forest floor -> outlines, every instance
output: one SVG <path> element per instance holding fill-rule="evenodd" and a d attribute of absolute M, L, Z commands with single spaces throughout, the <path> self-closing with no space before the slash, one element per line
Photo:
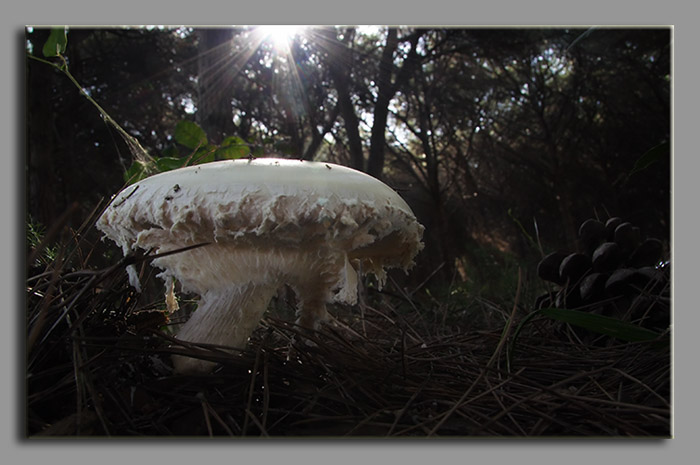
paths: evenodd
<path fill-rule="evenodd" d="M 266 315 L 243 352 L 179 342 L 168 328 L 179 321 L 166 317 L 163 302 L 147 303 L 129 287 L 122 262 L 100 270 L 63 266 L 61 253 L 44 268 L 31 269 L 27 278 L 26 436 L 34 438 L 52 436 L 167 437 L 171 436 L 324 437 L 671 437 L 671 344 L 658 341 L 632 343 L 586 333 L 544 317 L 529 318 L 526 326 L 518 326 L 532 310 L 530 302 L 519 301 L 519 292 L 500 304 L 479 297 L 464 305 L 446 305 L 438 298 L 422 298 L 405 292 L 390 282 L 385 291 L 368 290 L 359 308 L 333 307 L 334 321 L 319 332 L 301 335 L 283 301 Z M 185 353 L 221 363 L 213 373 L 198 376 L 173 374 L 170 354 Z"/>

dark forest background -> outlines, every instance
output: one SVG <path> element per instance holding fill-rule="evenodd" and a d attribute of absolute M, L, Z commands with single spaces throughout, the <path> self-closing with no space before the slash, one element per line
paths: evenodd
<path fill-rule="evenodd" d="M 430 277 L 432 286 L 460 286 L 472 293 L 513 295 L 519 265 L 534 279 L 534 266 L 544 252 L 577 249 L 577 229 L 586 218 L 619 216 L 639 226 L 643 234 L 661 239 L 669 246 L 670 220 L 671 50 L 671 28 L 452 28 L 320 27 L 306 29 L 279 46 L 255 28 L 134 28 L 69 28 L 65 56 L 70 71 L 87 93 L 155 157 L 188 157 L 192 150 L 177 143 L 173 132 L 183 120 L 195 122 L 215 145 L 234 135 L 244 141 L 255 155 L 330 161 L 363 170 L 392 186 L 406 199 L 425 228 L 425 246 L 410 277 L 419 283 Z M 65 75 L 43 62 L 26 60 L 26 155 L 27 221 L 35 227 L 51 227 L 75 201 L 79 208 L 66 222 L 76 228 L 93 209 L 124 186 L 124 174 L 134 162 L 128 145 Z M 26 31 L 26 52 L 39 57 L 50 30 L 32 27 Z"/>

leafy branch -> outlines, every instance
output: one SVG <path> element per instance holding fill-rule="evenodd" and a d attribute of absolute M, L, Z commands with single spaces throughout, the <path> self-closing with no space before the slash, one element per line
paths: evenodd
<path fill-rule="evenodd" d="M 174 136 L 176 142 L 191 150 L 190 156 L 184 158 L 170 155 L 177 155 L 177 149 L 163 157 L 152 157 L 141 145 L 137 139 L 126 132 L 97 102 L 77 80 L 68 69 L 68 61 L 64 55 L 67 45 L 67 36 L 66 27 L 52 28 L 49 36 L 42 49 L 45 59 L 29 54 L 29 58 L 48 65 L 62 73 L 77 87 L 80 92 L 100 113 L 104 121 L 111 125 L 123 139 L 132 153 L 134 160 L 130 167 L 125 169 L 124 179 L 129 185 L 153 174 L 175 169 L 186 166 L 225 159 L 237 159 L 251 154 L 250 146 L 241 138 L 233 136 L 227 137 L 218 145 L 210 145 L 203 129 L 194 122 L 183 120 L 176 126 Z M 59 61 L 50 61 L 54 59 Z"/>
<path fill-rule="evenodd" d="M 137 139 L 126 132 L 89 94 L 68 69 L 68 62 L 64 55 L 67 45 L 67 33 L 65 28 L 52 28 L 49 37 L 43 47 L 42 52 L 45 58 L 55 58 L 59 60 L 59 63 L 28 54 L 29 58 L 46 64 L 54 68 L 62 73 L 77 87 L 79 91 L 100 113 L 103 119 L 114 128 L 125 141 L 132 153 L 136 161 L 141 163 L 145 167 L 153 165 L 154 160 L 142 146 Z"/>

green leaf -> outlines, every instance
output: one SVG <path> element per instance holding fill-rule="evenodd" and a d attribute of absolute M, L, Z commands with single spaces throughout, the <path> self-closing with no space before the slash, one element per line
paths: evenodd
<path fill-rule="evenodd" d="M 215 161 L 215 153 L 216 147 L 209 145 L 198 148 L 195 153 L 191 156 L 188 165 L 197 165 L 210 162 Z"/>
<path fill-rule="evenodd" d="M 159 172 L 163 172 L 172 170 L 180 168 L 185 164 L 186 160 L 181 158 L 169 157 L 164 157 L 156 159 L 156 167 Z"/>
<path fill-rule="evenodd" d="M 162 150 L 161 155 L 164 157 L 179 157 L 179 152 L 177 148 L 174 144 L 171 144 L 164 149 Z"/>
<path fill-rule="evenodd" d="M 250 148 L 246 145 L 231 145 L 227 146 L 222 146 L 218 148 L 215 153 L 215 158 L 219 160 L 229 160 L 238 159 L 246 156 L 250 154 Z"/>
<path fill-rule="evenodd" d="M 539 313 L 556 320 L 586 329 L 600 334 L 610 336 L 628 342 L 640 342 L 656 340 L 661 336 L 658 333 L 617 319 L 594 314 L 580 311 L 554 308 L 539 309 Z"/>
<path fill-rule="evenodd" d="M 228 136 L 222 141 L 220 145 L 223 146 L 243 145 L 247 145 L 245 141 L 241 138 L 236 136 Z"/>
<path fill-rule="evenodd" d="M 177 142 L 182 145 L 193 150 L 203 146 L 207 145 L 208 141 L 204 130 L 195 123 L 187 120 L 183 120 L 178 123 L 174 132 L 174 137 Z"/>
<path fill-rule="evenodd" d="M 65 27 L 60 28 L 52 28 L 49 37 L 45 43 L 42 50 L 44 56 L 48 58 L 58 56 L 65 52 L 67 44 L 67 35 Z"/>
<path fill-rule="evenodd" d="M 225 138 L 216 150 L 215 155 L 216 159 L 220 160 L 235 159 L 244 157 L 250 154 L 250 149 L 247 143 L 242 138 L 235 136 L 230 136 Z"/>
<path fill-rule="evenodd" d="M 670 152 L 670 143 L 666 141 L 652 148 L 642 155 L 635 163 L 629 175 L 630 176 L 649 167 L 650 166 L 668 156 Z"/>
<path fill-rule="evenodd" d="M 145 163 L 137 160 L 133 162 L 131 166 L 125 171 L 124 175 L 124 179 L 128 184 L 132 184 L 148 177 L 148 171 L 147 167 Z"/>

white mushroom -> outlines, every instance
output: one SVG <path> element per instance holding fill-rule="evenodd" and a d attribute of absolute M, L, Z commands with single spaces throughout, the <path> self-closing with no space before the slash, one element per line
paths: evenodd
<path fill-rule="evenodd" d="M 194 292 L 200 296 L 198 308 L 180 330 L 178 336 L 182 341 L 199 342 L 243 348 L 278 288 L 285 284 L 290 285 L 298 295 L 297 324 L 314 329 L 327 317 L 326 302 L 357 303 L 357 269 L 373 273 L 381 287 L 386 277 L 385 268 L 396 267 L 407 269 L 423 246 L 421 240 L 423 229 L 408 206 L 395 191 L 373 177 L 349 168 L 328 163 L 265 158 L 253 160 L 222 161 L 179 169 L 152 176 L 126 188 L 117 195 L 97 223 L 98 229 L 121 246 L 125 255 L 138 248 L 162 253 L 201 243 L 208 245 L 154 259 L 152 264 L 164 270 L 158 275 L 166 282 L 168 307 L 176 307 L 172 292 L 173 279 L 177 280 L 183 292 Z M 204 372 L 213 369 L 214 363 L 177 355 L 172 359 L 178 372 Z M 138 288 L 138 278 L 133 268 L 129 273 L 131 284 Z"/>

